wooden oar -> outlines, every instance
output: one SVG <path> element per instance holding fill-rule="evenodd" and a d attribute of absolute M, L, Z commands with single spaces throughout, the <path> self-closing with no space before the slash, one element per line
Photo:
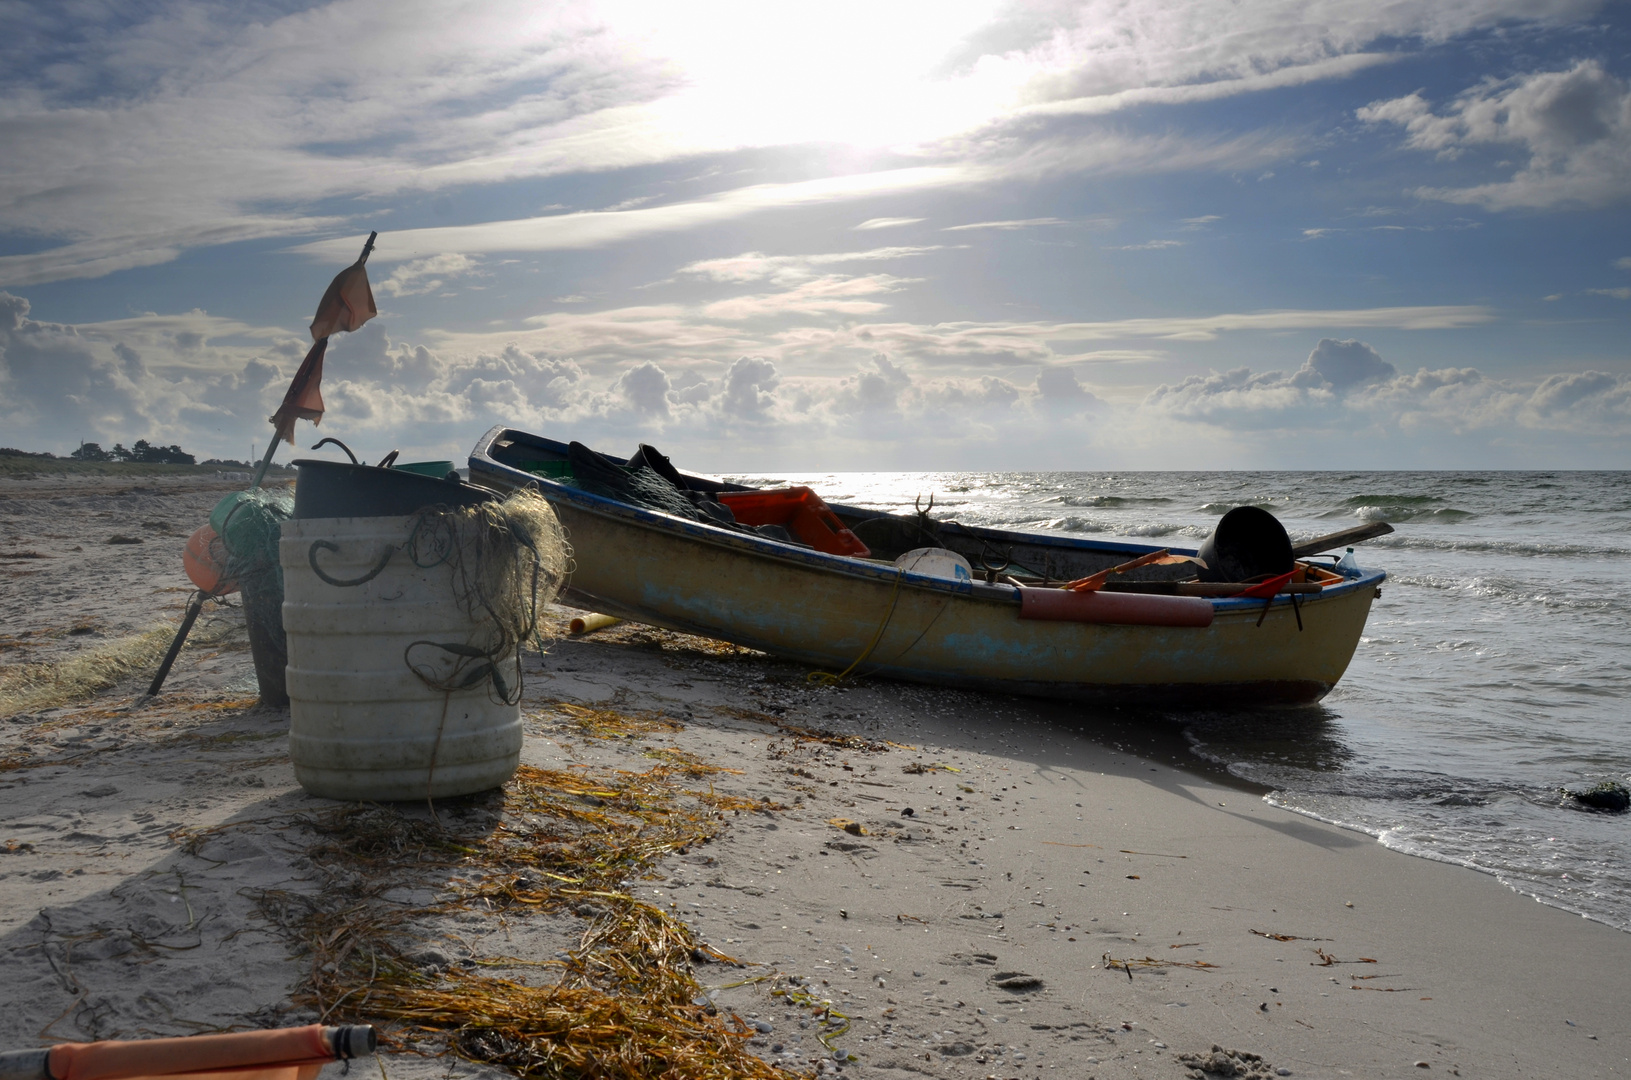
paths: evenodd
<path fill-rule="evenodd" d="M 1102 588 L 1109 577 L 1120 574 L 1160 561 L 1169 555 L 1168 549 L 1162 549 L 1069 583 L 1062 587 L 1074 591 L 1096 591 Z"/>
<path fill-rule="evenodd" d="M 1293 547 L 1292 554 L 1294 559 L 1300 559 L 1341 547 L 1349 546 L 1367 540 L 1390 534 L 1395 531 L 1391 525 L 1384 522 L 1378 522 L 1367 525 L 1359 526 L 1316 538 Z"/>
<path fill-rule="evenodd" d="M 1162 581 L 1106 582 L 1101 590 L 1108 592 L 1226 598 L 1238 595 L 1259 583 L 1217 583 Z M 1309 595 L 1321 593 L 1323 587 L 1318 583 L 1287 583 L 1278 589 L 1276 595 L 1290 593 Z"/>

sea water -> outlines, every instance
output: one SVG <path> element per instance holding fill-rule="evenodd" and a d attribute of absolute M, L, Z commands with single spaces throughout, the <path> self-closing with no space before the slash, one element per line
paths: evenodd
<path fill-rule="evenodd" d="M 1278 515 L 1295 542 L 1366 522 L 1390 521 L 1397 533 L 1356 547 L 1359 564 L 1389 573 L 1346 676 L 1320 704 L 1309 708 L 1160 713 L 1150 721 L 1179 727 L 1196 759 L 1269 789 L 1268 800 L 1288 809 L 1370 833 L 1390 848 L 1481 869 L 1543 902 L 1631 931 L 1631 816 L 1581 810 L 1559 791 L 1631 777 L 1631 472 L 1462 472 L 994 473 L 800 474 L 739 480 L 810 484 L 830 502 L 903 512 L 934 495 L 933 516 L 974 525 L 1195 548 L 1230 507 L 1250 504 Z"/>

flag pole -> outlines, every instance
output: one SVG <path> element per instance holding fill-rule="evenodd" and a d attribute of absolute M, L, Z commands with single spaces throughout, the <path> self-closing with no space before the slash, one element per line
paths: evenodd
<path fill-rule="evenodd" d="M 273 459 L 280 441 L 274 432 L 265 453 L 259 462 L 249 490 L 258 490 L 261 485 Z M 372 230 L 355 265 L 365 264 L 374 247 L 378 232 Z"/>

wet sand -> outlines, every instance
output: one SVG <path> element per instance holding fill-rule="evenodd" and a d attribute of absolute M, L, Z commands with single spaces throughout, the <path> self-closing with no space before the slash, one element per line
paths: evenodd
<path fill-rule="evenodd" d="M 712 777 L 715 790 L 786 808 L 732 815 L 718 840 L 662 863 L 659 878 L 629 882 L 630 893 L 686 919 L 704 943 L 751 966 L 699 965 L 698 981 L 718 989 L 715 1002 L 769 1028 L 749 1045 L 764 1060 L 854 1077 L 1180 1077 L 1200 1068 L 1293 1076 L 1617 1076 L 1631 1071 L 1623 1008 L 1631 990 L 1631 936 L 1525 900 L 1488 876 L 1387 851 L 1368 837 L 1274 809 L 1254 793 L 1186 768 L 1171 733 L 1129 738 L 1138 718 L 882 681 L 812 687 L 803 668 L 684 635 L 625 625 L 527 656 L 526 764 L 643 770 L 666 747 L 740 771 Z M 301 792 L 286 758 L 287 713 L 257 709 L 239 608 L 214 607 L 160 700 L 135 704 L 146 678 L 128 677 L 90 699 L 0 718 L 0 947 L 7 957 L 1 1046 L 312 1021 L 291 999 L 311 969 L 257 913 L 256 894 L 337 887 L 303 861 L 297 820 L 331 805 Z M 0 494 L 0 664 L 71 658 L 178 615 L 187 595 L 179 548 L 223 490 L 204 481 L 74 491 L 11 480 Z M 527 925 L 478 918 L 441 927 L 449 962 L 504 956 L 545 960 L 577 945 L 582 920 L 547 916 Z M 665 715 L 675 730 L 597 739 L 573 720 L 573 704 Z M 770 991 L 795 986 L 852 1018 L 840 1068 L 809 1015 Z M 455 1059 L 388 1055 L 388 1077 L 499 1074 Z M 104 544 L 133 519 L 141 544 Z M 855 741 L 800 737 L 795 729 L 825 730 Z"/>

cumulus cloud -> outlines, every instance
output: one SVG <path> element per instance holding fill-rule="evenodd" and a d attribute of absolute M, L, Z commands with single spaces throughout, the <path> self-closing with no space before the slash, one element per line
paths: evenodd
<path fill-rule="evenodd" d="M 760 420 L 768 418 L 772 407 L 776 404 L 775 391 L 780 381 L 779 374 L 773 362 L 761 357 L 741 357 L 732 363 L 724 378 L 722 409 L 731 416 L 749 420 Z"/>
<path fill-rule="evenodd" d="M 1488 81 L 1464 92 L 1439 113 L 1419 92 L 1358 109 L 1358 118 L 1370 124 L 1392 124 L 1405 129 L 1405 145 L 1450 160 L 1481 146 L 1512 146 L 1528 159 L 1508 180 L 1460 188 L 1422 188 L 1417 192 L 1424 197 L 1480 205 L 1496 210 L 1572 206 L 1599 207 L 1631 197 L 1631 87 L 1591 59 L 1561 71 L 1537 72 L 1505 80 Z"/>
<path fill-rule="evenodd" d="M 1631 376 L 1592 371 L 1550 376 L 1537 382 L 1492 378 L 1473 368 L 1422 369 L 1404 375 L 1364 342 L 1321 340 L 1297 372 L 1238 370 L 1188 377 L 1175 384 L 1158 386 L 1143 402 L 1145 409 L 1179 419 L 1228 427 L 1271 426 L 1283 430 L 1375 427 L 1400 432 L 1502 433 L 1511 431 L 1564 432 L 1621 437 L 1631 434 Z"/>
<path fill-rule="evenodd" d="M 1294 378 L 1304 385 L 1317 385 L 1323 383 L 1337 389 L 1345 389 L 1359 384 L 1392 377 L 1397 374 L 1396 368 L 1369 345 L 1357 340 L 1336 340 L 1327 338 L 1319 341 Z"/>
<path fill-rule="evenodd" d="M 1069 367 L 1060 366 L 1040 368 L 1035 383 L 1036 394 L 1041 407 L 1052 413 L 1076 412 L 1101 406 L 1103 402 L 1083 386 Z"/>
<path fill-rule="evenodd" d="M 1008 342 L 1029 342 L 1031 359 L 996 372 L 928 353 L 951 342 L 963 350 L 991 349 L 997 341 L 923 326 L 918 350 L 887 348 L 835 331 L 827 339 L 723 338 L 712 342 L 676 315 L 646 313 L 651 339 L 626 338 L 633 346 L 578 353 L 482 337 L 424 342 L 394 338 L 389 314 L 334 342 L 326 372 L 324 434 L 337 434 L 371 459 L 396 446 L 416 456 L 461 456 L 481 431 L 500 422 L 621 451 L 643 438 L 690 457 L 745 469 L 755 462 L 871 468 L 1073 467 L 1089 444 L 1151 464 L 1184 464 L 1183 448 L 1218 442 L 1208 457 L 1258 438 L 1334 439 L 1383 430 L 1395 437 L 1365 444 L 1395 448 L 1449 436 L 1506 444 L 1527 431 L 1550 446 L 1564 440 L 1631 436 L 1631 377 L 1599 370 L 1559 374 L 1535 381 L 1492 377 L 1472 368 L 1421 369 L 1405 375 L 1362 340 L 1321 339 L 1294 371 L 1237 369 L 1174 380 L 1137 400 L 1081 382 L 1088 360 L 1055 355 L 1034 327 Z M 132 320 L 146 341 L 32 319 L 27 300 L 0 292 L 0 420 L 11 443 L 65 453 L 82 438 L 103 442 L 160 439 L 206 454 L 241 457 L 248 439 L 265 437 L 265 424 L 298 360 L 271 345 L 224 350 L 204 328 L 193 353 L 185 353 L 175 329 L 208 326 L 194 318 Z M 1094 361 L 1148 360 L 1161 354 L 1103 349 Z M 700 335 L 676 349 L 666 317 Z M 907 340 L 906 324 L 897 324 L 892 340 Z"/>
<path fill-rule="evenodd" d="M 34 320 L 28 300 L 0 291 L 0 419 L 13 441 L 56 450 L 70 449 L 82 439 L 107 443 L 145 438 L 171 443 L 183 438 L 194 441 L 233 427 L 231 445 L 238 444 L 237 431 L 250 431 L 250 422 L 262 423 L 281 394 L 277 364 L 260 358 L 239 359 L 244 350 L 223 351 L 206 348 L 206 335 L 198 330 L 177 330 L 141 335 L 145 320 L 129 320 L 133 331 L 126 336 L 111 334 L 106 323 L 82 327 Z M 168 353 L 152 362 L 131 343 L 145 340 Z"/>

